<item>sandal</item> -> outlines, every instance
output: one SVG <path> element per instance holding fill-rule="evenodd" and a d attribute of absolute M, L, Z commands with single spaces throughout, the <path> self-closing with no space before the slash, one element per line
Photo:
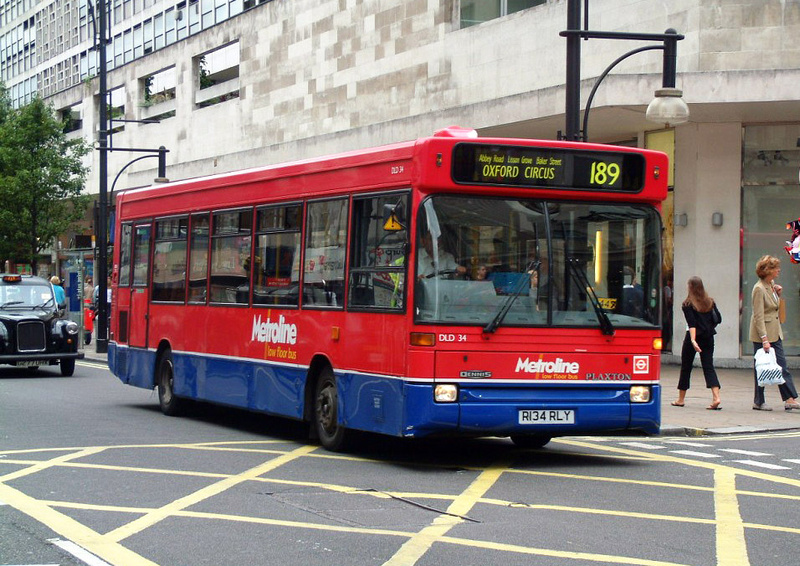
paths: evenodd
<path fill-rule="evenodd" d="M 707 407 L 707 410 L 721 410 L 721 402 L 715 402 L 717 403 L 713 403 Z"/>
<path fill-rule="evenodd" d="M 680 403 L 676 401 L 674 401 L 670 404 L 673 406 L 680 407 L 684 407 L 685 405 L 684 403 Z"/>

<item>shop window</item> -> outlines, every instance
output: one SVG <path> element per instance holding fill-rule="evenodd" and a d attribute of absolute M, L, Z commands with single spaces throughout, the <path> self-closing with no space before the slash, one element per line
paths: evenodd
<path fill-rule="evenodd" d="M 757 280 L 755 269 L 758 259 L 764 255 L 773 255 L 782 261 L 782 273 L 778 281 L 783 287 L 782 298 L 786 301 L 787 313 L 800 313 L 800 281 L 797 273 L 800 266 L 792 264 L 790 256 L 783 249 L 792 238 L 792 231 L 787 228 L 787 223 L 798 218 L 800 214 L 800 186 L 798 182 L 798 170 L 800 166 L 800 125 L 796 124 L 749 126 L 744 128 L 744 139 L 742 171 L 742 274 L 742 313 L 740 327 L 742 355 L 753 355 L 753 345 L 749 338 L 749 321 L 752 314 L 751 292 Z M 784 352 L 788 356 L 800 356 L 800 318 L 790 315 L 782 326 L 785 337 L 783 341 Z M 726 215 L 724 219 L 726 224 L 730 221 Z"/>

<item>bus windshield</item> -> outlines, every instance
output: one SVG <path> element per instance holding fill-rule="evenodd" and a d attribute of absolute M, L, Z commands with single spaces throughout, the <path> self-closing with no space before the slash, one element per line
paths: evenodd
<path fill-rule="evenodd" d="M 479 325 L 491 330 L 495 326 L 552 326 L 599 327 L 607 334 L 620 327 L 652 327 L 660 324 L 660 216 L 654 207 L 638 204 L 510 199 L 439 195 L 425 200 L 419 211 L 416 251 L 415 318 L 417 323 L 435 323 Z"/>

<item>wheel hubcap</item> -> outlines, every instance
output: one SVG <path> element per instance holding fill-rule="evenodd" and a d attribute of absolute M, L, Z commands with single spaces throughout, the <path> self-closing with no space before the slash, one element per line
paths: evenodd
<path fill-rule="evenodd" d="M 318 421 L 322 429 L 329 434 L 335 430 L 336 419 L 335 398 L 335 394 L 332 390 L 332 386 L 329 384 L 323 388 L 318 397 L 317 402 L 317 409 Z"/>

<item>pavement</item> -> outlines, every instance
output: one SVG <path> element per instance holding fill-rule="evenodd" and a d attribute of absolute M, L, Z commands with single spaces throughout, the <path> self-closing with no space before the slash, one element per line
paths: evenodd
<path fill-rule="evenodd" d="M 677 386 L 680 369 L 675 357 L 665 355 L 662 359 L 662 415 L 661 436 L 695 436 L 786 431 L 800 428 L 800 411 L 785 411 L 777 386 L 766 388 L 766 403 L 774 409 L 770 412 L 753 410 L 753 371 L 751 367 L 716 368 L 720 384 L 721 410 L 707 410 L 711 400 L 710 390 L 706 390 L 701 367 L 694 367 L 691 378 L 691 388 L 687 391 L 684 408 L 670 405 L 677 397 Z M 94 340 L 91 345 L 84 347 L 85 359 L 106 364 L 108 355 L 96 352 L 96 344 Z M 800 372 L 796 368 L 793 372 L 796 384 L 800 383 Z"/>

